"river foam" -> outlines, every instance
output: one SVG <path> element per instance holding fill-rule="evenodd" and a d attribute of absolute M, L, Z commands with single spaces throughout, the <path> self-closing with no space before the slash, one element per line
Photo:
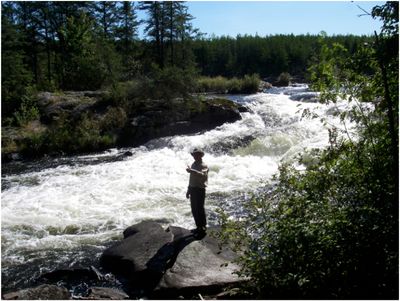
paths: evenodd
<path fill-rule="evenodd" d="M 236 96 L 231 99 L 246 105 L 250 111 L 242 114 L 242 119 L 234 123 L 225 124 L 213 130 L 198 134 L 162 138 L 150 142 L 145 146 L 129 149 L 133 155 L 119 160 L 102 162 L 101 157 L 120 156 L 121 150 L 112 149 L 102 154 L 75 157 L 58 166 L 24 173 L 3 175 L 2 180 L 8 183 L 2 193 L 2 265 L 5 278 L 16 277 L 12 267 L 27 263 L 41 256 L 69 252 L 77 252 L 84 247 L 93 247 L 99 255 L 103 245 L 112 240 L 119 239 L 123 229 L 142 220 L 153 219 L 169 224 L 190 228 L 194 227 L 189 204 L 185 197 L 188 178 L 185 167 L 193 161 L 189 151 L 195 147 L 202 147 L 206 153 L 204 160 L 210 167 L 207 208 L 210 221 L 215 220 L 215 210 L 218 206 L 229 205 L 232 198 L 241 199 L 265 183 L 269 183 L 282 161 L 289 161 L 305 149 L 326 147 L 328 143 L 328 128 L 335 126 L 341 127 L 339 118 L 328 114 L 333 107 L 315 103 L 294 101 L 289 97 L 307 91 L 306 85 L 292 88 L 275 89 L 269 92 L 246 96 Z M 308 109 L 328 119 L 329 123 L 325 126 L 317 119 L 302 118 L 303 109 Z M 231 208 L 232 213 L 241 208 Z M 49 263 L 41 262 L 44 266 Z"/>

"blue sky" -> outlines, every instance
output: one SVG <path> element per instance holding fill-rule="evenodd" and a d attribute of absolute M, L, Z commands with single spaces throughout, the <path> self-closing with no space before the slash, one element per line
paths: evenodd
<path fill-rule="evenodd" d="M 229 35 L 234 37 L 238 34 L 245 34 L 261 36 L 279 34 L 317 34 L 324 30 L 328 35 L 343 34 L 353 34 L 357 35 L 368 34 L 373 34 L 374 30 L 380 31 L 381 22 L 369 16 L 358 17 L 362 12 L 357 5 L 370 12 L 373 6 L 385 4 L 383 1 L 272 1 L 187 1 L 189 12 L 196 18 L 192 21 L 193 25 L 208 36 L 215 34 L 216 36 Z"/>

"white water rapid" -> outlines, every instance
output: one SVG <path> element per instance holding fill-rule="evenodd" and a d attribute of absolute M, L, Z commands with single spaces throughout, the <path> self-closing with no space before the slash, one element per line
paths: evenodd
<path fill-rule="evenodd" d="M 190 228 L 194 227 L 189 204 L 185 197 L 188 179 L 185 169 L 192 159 L 189 153 L 193 147 L 202 147 L 206 153 L 204 160 L 210 169 L 206 203 L 206 207 L 209 223 L 216 223 L 216 207 L 221 206 L 233 214 L 240 212 L 240 204 L 254 191 L 262 185 L 271 181 L 271 177 L 277 172 L 280 162 L 290 160 L 305 149 L 326 147 L 328 143 L 328 129 L 333 126 L 342 127 L 338 118 L 331 113 L 344 108 L 346 103 L 328 106 L 317 103 L 297 101 L 312 93 L 307 91 L 306 85 L 287 88 L 275 88 L 267 93 L 260 93 L 248 96 L 236 96 L 230 98 L 247 106 L 249 110 L 240 120 L 200 134 L 169 137 L 154 140 L 142 147 L 120 150 L 113 149 L 102 154 L 69 158 L 57 165 L 41 166 L 40 162 L 32 169 L 18 173 L 9 172 L 2 175 L 1 225 L 2 245 L 2 281 L 11 286 L 35 274 L 53 269 L 58 266 L 72 266 L 90 256 L 97 260 L 107 243 L 120 238 L 123 230 L 128 226 L 147 219 L 159 220 L 166 226 L 170 224 Z M 329 125 L 325 126 L 317 119 L 301 118 L 303 109 L 308 109 L 328 119 Z M 120 154 L 130 150 L 133 155 L 118 159 Z"/>

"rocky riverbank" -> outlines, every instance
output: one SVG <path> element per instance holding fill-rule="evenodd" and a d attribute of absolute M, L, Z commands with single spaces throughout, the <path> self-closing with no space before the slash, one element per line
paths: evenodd
<path fill-rule="evenodd" d="M 104 91 L 84 91 L 82 92 L 69 92 L 55 93 L 43 92 L 38 94 L 35 102 L 40 113 L 38 119 L 28 122 L 19 128 L 13 127 L 2 127 L 2 163 L 13 160 L 35 158 L 39 158 L 45 155 L 55 156 L 66 154 L 76 154 L 102 151 L 108 148 L 119 147 L 139 146 L 155 138 L 180 134 L 191 134 L 214 128 L 226 122 L 233 122 L 240 119 L 240 112 L 247 109 L 224 98 L 194 96 L 186 99 L 160 100 L 136 100 L 113 95 Z"/>
<path fill-rule="evenodd" d="M 190 231 L 181 227 L 170 226 L 166 229 L 156 222 L 150 221 L 145 221 L 127 228 L 123 233 L 123 238 L 105 250 L 101 257 L 98 269 L 94 266 L 71 270 L 58 270 L 42 275 L 36 282 L 37 286 L 18 291 L 2 293 L 3 299 L 78 299 L 82 300 L 103 299 L 135 299 L 140 298 L 159 299 L 198 298 L 199 294 L 205 297 L 219 299 L 240 298 L 234 287 L 244 283 L 247 280 L 234 273 L 240 268 L 232 261 L 238 256 L 232 250 L 225 246 L 221 246 L 216 236 L 218 229 L 210 229 L 207 236 L 201 239 L 196 239 Z"/>

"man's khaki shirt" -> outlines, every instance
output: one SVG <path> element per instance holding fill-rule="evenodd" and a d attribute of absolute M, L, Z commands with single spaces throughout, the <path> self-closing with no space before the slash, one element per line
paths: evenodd
<path fill-rule="evenodd" d="M 197 172 L 191 172 L 190 174 L 189 183 L 189 187 L 206 188 L 208 183 L 208 169 L 207 165 L 202 162 L 196 162 L 196 161 L 191 165 L 191 169 L 195 170 Z"/>

